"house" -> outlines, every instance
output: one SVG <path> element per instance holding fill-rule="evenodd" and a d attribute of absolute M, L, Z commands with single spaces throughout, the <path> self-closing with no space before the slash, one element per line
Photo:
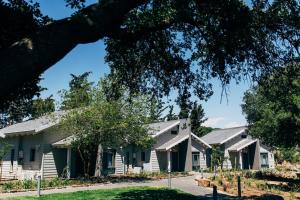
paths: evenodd
<path fill-rule="evenodd" d="M 246 125 L 245 126 L 237 127 L 222 129 L 215 130 L 200 138 L 207 143 L 212 146 L 219 146 L 224 152 L 225 161 L 223 163 L 223 168 L 230 169 L 234 168 L 237 169 L 253 169 L 257 170 L 263 168 L 275 168 L 274 160 L 274 156 L 270 148 L 263 144 L 257 139 L 253 138 L 248 134 Z"/>
<path fill-rule="evenodd" d="M 11 147 L 10 151 L 3 159 L 1 168 L 2 172 L 2 178 L 9 179 L 32 179 L 39 175 L 44 179 L 53 178 L 60 176 L 69 177 L 77 177 L 83 175 L 83 164 L 77 151 L 71 150 L 72 133 L 67 133 L 56 126 L 59 122 L 60 117 L 63 113 L 58 111 L 54 118 L 50 116 L 44 116 L 38 119 L 30 120 L 7 127 L 0 130 L 0 136 L 4 142 L 9 143 Z M 133 145 L 117 149 L 107 149 L 103 155 L 103 168 L 107 173 L 122 174 L 129 172 L 135 172 L 144 171 L 153 172 L 170 170 L 175 171 L 190 171 L 194 169 L 206 168 L 207 164 L 206 153 L 211 146 L 191 132 L 189 119 L 178 120 L 149 124 L 149 134 L 155 141 L 154 145 L 149 149 L 141 149 Z"/>

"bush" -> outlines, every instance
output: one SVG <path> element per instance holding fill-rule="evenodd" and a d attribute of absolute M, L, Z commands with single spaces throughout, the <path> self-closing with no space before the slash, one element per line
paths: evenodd
<path fill-rule="evenodd" d="M 5 182 L 4 184 L 3 182 L 2 189 L 5 191 L 9 191 L 13 189 L 13 183 L 11 182 Z"/>
<path fill-rule="evenodd" d="M 287 161 L 291 163 L 300 163 L 300 151 L 295 148 L 282 148 L 278 150 L 277 150 L 274 155 L 275 161 L 278 163 L 282 163 L 283 161 Z"/>

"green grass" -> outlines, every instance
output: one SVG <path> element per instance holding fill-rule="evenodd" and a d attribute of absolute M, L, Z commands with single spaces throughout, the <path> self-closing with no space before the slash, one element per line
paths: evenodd
<path fill-rule="evenodd" d="M 30 200 L 34 199 L 47 200 L 64 200 L 68 199 L 75 200 L 89 200 L 87 199 L 96 200 L 161 200 L 159 199 L 166 200 L 187 200 L 198 199 L 194 196 L 177 190 L 168 189 L 166 188 L 144 187 L 132 187 L 128 188 L 123 188 L 104 190 L 82 191 L 71 193 L 64 193 L 58 194 L 44 195 L 39 198 L 35 197 L 28 197 L 12 198 L 9 200 Z"/>

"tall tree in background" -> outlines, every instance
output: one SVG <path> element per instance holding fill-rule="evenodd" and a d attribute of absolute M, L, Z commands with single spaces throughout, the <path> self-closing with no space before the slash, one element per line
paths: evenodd
<path fill-rule="evenodd" d="M 207 119 L 205 116 L 205 114 L 204 109 L 203 109 L 201 104 L 198 105 L 196 101 L 193 104 L 193 105 L 190 116 L 191 122 L 191 129 L 193 133 L 200 137 L 201 137 L 206 134 L 212 131 L 214 129 L 210 127 L 206 127 L 202 125 Z"/>
<path fill-rule="evenodd" d="M 165 106 L 164 107 L 164 102 L 160 99 L 152 95 L 152 97 L 150 99 L 150 106 L 149 110 L 150 114 L 149 119 L 151 122 L 156 122 L 161 121 L 163 120 L 162 116 L 163 112 L 168 108 Z"/>
<path fill-rule="evenodd" d="M 93 83 L 88 81 L 89 76 L 92 72 L 86 72 L 82 74 L 77 76 L 73 74 L 71 74 L 71 80 L 69 83 L 69 89 L 60 91 L 60 92 L 62 99 L 61 105 L 60 109 L 64 110 L 68 110 L 76 108 L 88 106 L 90 104 L 91 100 L 91 96 Z"/>
<path fill-rule="evenodd" d="M 181 93 L 176 101 L 180 109 L 179 113 L 178 115 L 179 119 L 185 119 L 189 117 L 190 111 L 192 107 L 192 104 L 189 99 L 191 96 L 192 95 L 188 92 L 188 88 L 186 87 L 184 87 L 184 89 L 178 92 Z"/>
<path fill-rule="evenodd" d="M 167 115 L 166 114 L 165 119 L 168 121 L 173 120 L 177 120 L 178 118 L 178 116 L 173 112 L 174 106 L 175 105 L 170 105 L 169 107 L 169 111 Z"/>
<path fill-rule="evenodd" d="M 37 1 L 13 0 L 0 0 L 0 106 L 5 102 L 16 99 L 19 95 L 34 94 L 35 80 L 44 72 L 60 60 L 78 45 L 104 40 L 106 45 L 106 60 L 113 74 L 117 75 L 119 82 L 126 85 L 130 90 L 143 92 L 156 90 L 161 96 L 169 94 L 172 89 L 177 90 L 187 85 L 201 100 L 211 96 L 212 85 L 208 82 L 213 78 L 219 79 L 224 87 L 233 79 L 238 82 L 245 76 L 250 77 L 255 80 L 261 75 L 268 73 L 272 69 L 281 66 L 292 59 L 299 58 L 299 29 L 300 14 L 299 1 L 295 0 L 244 1 L 238 0 L 144 0 L 102 0 L 86 7 L 85 0 L 69 0 L 61 1 L 62 5 L 71 7 L 75 13 L 63 19 L 51 19 L 42 13 Z"/>
<path fill-rule="evenodd" d="M 300 67 L 299 63 L 292 63 L 273 72 L 271 76 L 264 77 L 257 86 L 246 92 L 243 99 L 242 109 L 250 126 L 249 130 L 251 134 L 260 139 L 265 143 L 271 146 L 282 147 L 294 147 L 300 144 Z"/>
<path fill-rule="evenodd" d="M 31 113 L 31 117 L 33 118 L 37 118 L 43 116 L 43 115 L 51 113 L 55 111 L 55 100 L 54 100 L 52 95 L 48 97 L 44 99 L 43 99 L 39 97 L 39 98 L 33 100 L 32 104 Z"/>

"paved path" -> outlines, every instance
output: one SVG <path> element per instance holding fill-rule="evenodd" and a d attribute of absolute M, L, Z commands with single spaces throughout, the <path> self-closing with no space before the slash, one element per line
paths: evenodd
<path fill-rule="evenodd" d="M 60 189 L 56 189 L 46 190 L 41 191 L 42 196 L 43 195 L 48 194 L 61 193 L 81 191 L 87 190 L 108 189 L 127 187 L 140 186 L 150 186 L 163 187 L 167 187 L 168 183 L 168 179 L 164 179 L 160 180 L 153 181 L 133 182 L 127 182 L 108 184 L 96 184 L 91 186 L 77 187 L 68 186 L 68 187 Z M 210 188 L 198 187 L 195 181 L 194 180 L 195 176 L 189 176 L 187 177 L 173 178 L 172 181 L 172 188 L 175 188 L 194 195 L 203 197 L 207 200 L 212 194 L 212 189 Z M 0 198 L 16 197 L 25 196 L 34 196 L 38 193 L 35 191 L 29 191 L 29 192 L 7 193 L 2 193 L 0 194 Z M 229 199 L 227 198 L 219 198 L 222 199 Z"/>

